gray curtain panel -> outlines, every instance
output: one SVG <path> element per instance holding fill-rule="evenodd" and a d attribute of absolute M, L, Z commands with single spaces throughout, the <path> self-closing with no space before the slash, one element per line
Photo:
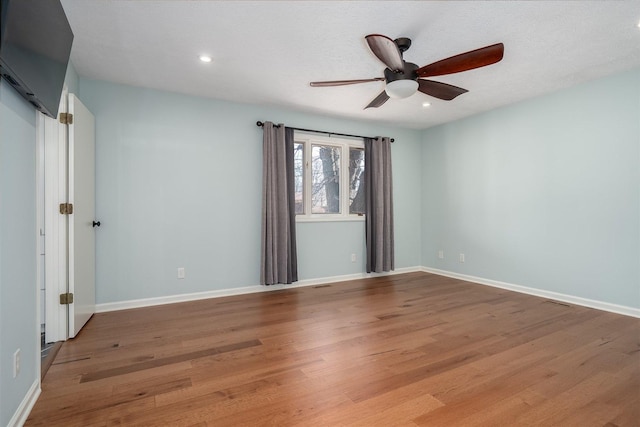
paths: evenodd
<path fill-rule="evenodd" d="M 366 216 L 366 268 L 368 273 L 394 270 L 394 234 L 392 180 L 391 149 L 391 143 L 390 138 L 380 137 L 375 139 L 365 137 L 365 172 Z"/>
<path fill-rule="evenodd" d="M 280 283 L 289 284 L 298 280 L 297 267 L 294 184 L 294 144 L 293 129 L 287 128 L 281 124 L 276 126 L 271 122 L 265 122 L 263 128 L 263 174 L 262 197 L 262 246 L 261 273 L 260 284 L 267 285 Z"/>

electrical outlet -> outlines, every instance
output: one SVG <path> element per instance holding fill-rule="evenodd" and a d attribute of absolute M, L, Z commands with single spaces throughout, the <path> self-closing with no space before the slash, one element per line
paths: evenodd
<path fill-rule="evenodd" d="M 357 254 L 353 253 L 351 255 L 351 262 L 354 263 L 355 263 L 357 258 L 356 259 L 356 255 Z"/>
<path fill-rule="evenodd" d="M 184 279 L 185 277 L 185 268 L 181 267 L 177 269 L 177 278 L 180 279 Z"/>
<path fill-rule="evenodd" d="M 20 372 L 21 353 L 20 349 L 18 349 L 14 352 L 13 357 L 13 378 L 16 378 Z"/>
<path fill-rule="evenodd" d="M 443 250 L 439 250 L 438 253 L 438 258 L 440 259 L 444 259 L 444 252 Z"/>
<path fill-rule="evenodd" d="M 465 255 L 464 253 L 460 253 L 459 258 L 459 262 L 461 263 L 465 263 Z"/>

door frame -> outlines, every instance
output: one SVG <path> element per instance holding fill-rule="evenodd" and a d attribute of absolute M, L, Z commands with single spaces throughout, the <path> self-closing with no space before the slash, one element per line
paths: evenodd
<path fill-rule="evenodd" d="M 45 280 L 45 337 L 47 342 L 63 341 L 68 339 L 68 311 L 66 306 L 59 304 L 59 295 L 67 292 L 67 237 L 68 229 L 66 216 L 59 213 L 59 204 L 68 201 L 68 133 L 67 126 L 62 124 L 56 119 L 39 114 L 40 118 L 37 123 L 38 144 L 42 144 L 44 156 L 44 207 L 45 243 L 44 247 L 45 259 L 45 271 L 43 272 Z M 68 89 L 65 84 L 62 93 L 59 112 L 67 112 Z"/>
<path fill-rule="evenodd" d="M 36 250 L 36 308 L 36 349 L 42 350 L 41 341 L 41 332 L 42 316 L 41 285 L 45 271 L 42 258 L 45 253 L 45 246 L 42 234 L 46 229 L 44 224 L 45 210 L 44 204 L 45 184 L 45 165 L 44 161 L 45 157 L 44 152 L 45 147 L 44 128 L 44 115 L 40 112 L 36 112 L 36 192 L 37 196 L 36 207 L 36 233 L 37 237 Z M 35 368 L 36 373 L 41 373 L 41 357 L 36 357 Z M 41 375 L 37 375 L 39 389 L 41 385 Z M 45 319 L 47 310 L 45 306 Z M 46 281 L 45 283 L 45 293 L 46 291 Z M 45 295 L 45 304 L 47 300 Z M 46 255 L 44 259 L 46 262 Z"/>

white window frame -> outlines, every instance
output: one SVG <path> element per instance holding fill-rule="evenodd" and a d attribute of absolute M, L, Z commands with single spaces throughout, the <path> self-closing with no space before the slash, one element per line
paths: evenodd
<path fill-rule="evenodd" d="M 349 148 L 356 148 L 364 150 L 364 141 L 361 139 L 352 139 L 345 137 L 327 136 L 295 131 L 294 136 L 295 143 L 300 143 L 304 144 L 303 155 L 304 174 L 303 181 L 303 204 L 304 214 L 296 214 L 296 221 L 299 222 L 365 221 L 365 214 L 350 214 L 349 211 Z M 311 168 L 311 144 L 315 144 L 338 147 L 341 149 L 340 160 L 340 214 L 318 214 L 311 213 L 311 181 L 312 177 Z"/>

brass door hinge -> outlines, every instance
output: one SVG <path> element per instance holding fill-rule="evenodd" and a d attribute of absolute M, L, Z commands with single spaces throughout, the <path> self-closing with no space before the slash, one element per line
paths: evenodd
<path fill-rule="evenodd" d="M 73 124 L 73 114 L 69 113 L 60 113 L 59 115 L 59 119 L 60 123 L 64 124 L 69 125 Z"/>
<path fill-rule="evenodd" d="M 68 215 L 73 214 L 73 204 L 71 203 L 61 203 L 59 206 L 60 214 L 64 215 Z"/>
<path fill-rule="evenodd" d="M 60 304 L 63 305 L 67 305 L 72 304 L 74 300 L 74 296 L 73 293 L 63 293 L 65 294 L 60 294 Z"/>

